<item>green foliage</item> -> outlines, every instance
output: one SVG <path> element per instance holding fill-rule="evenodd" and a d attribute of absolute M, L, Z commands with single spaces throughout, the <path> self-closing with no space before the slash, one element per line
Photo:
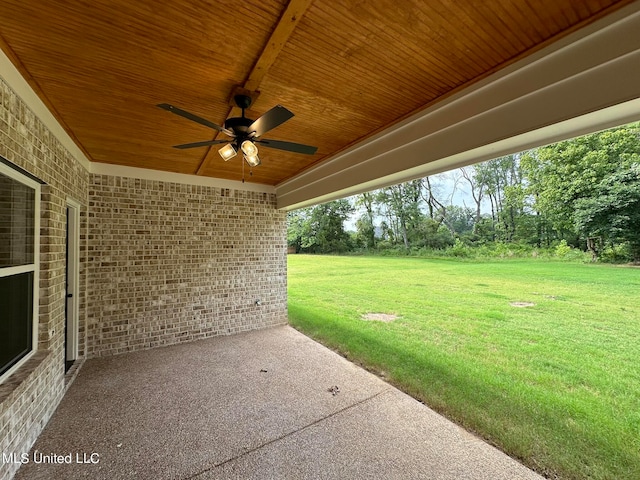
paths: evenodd
<path fill-rule="evenodd" d="M 351 238 L 344 228 L 344 222 L 352 212 L 353 208 L 347 199 L 339 200 L 288 213 L 288 225 L 287 238 L 289 246 L 294 246 L 297 252 L 318 253 L 342 253 L 348 251 L 352 248 Z"/>
<path fill-rule="evenodd" d="M 587 238 L 595 234 L 618 241 L 625 238 L 634 230 L 632 224 L 623 220 L 627 208 L 633 208 L 636 187 L 629 177 L 629 173 L 640 160 L 640 143 L 639 124 L 634 124 L 577 138 L 527 152 L 522 158 L 522 166 L 528 180 L 527 190 L 535 200 L 533 207 L 542 217 L 541 226 L 547 226 L 544 233 L 570 241 L 579 236 L 585 243 Z M 624 177 L 631 182 L 624 187 L 617 189 L 616 185 Z M 607 202 L 613 202 L 612 208 L 607 209 Z"/>
<path fill-rule="evenodd" d="M 607 263 L 623 263 L 627 262 L 629 258 L 632 258 L 632 254 L 629 242 L 619 244 L 605 246 L 601 253 L 599 257 L 600 261 Z"/>
<path fill-rule="evenodd" d="M 473 232 L 475 219 L 475 212 L 471 208 L 454 205 L 449 205 L 446 210 L 443 222 L 456 236 L 461 236 L 470 234 Z"/>
<path fill-rule="evenodd" d="M 473 234 L 467 236 L 469 243 L 475 245 L 482 245 L 494 242 L 496 238 L 494 222 L 490 217 L 481 217 L 474 225 Z"/>
<path fill-rule="evenodd" d="M 527 206 L 526 201 L 526 196 L 520 159 L 519 155 L 510 155 L 487 161 L 474 167 L 475 175 L 475 181 L 484 186 L 483 191 L 488 195 L 491 202 L 494 237 L 496 241 L 520 241 L 522 237 L 519 231 L 519 219 L 525 212 Z"/>
<path fill-rule="evenodd" d="M 571 252 L 573 250 L 567 243 L 563 238 L 555 248 L 555 255 L 560 258 L 564 258 L 568 256 Z"/>
<path fill-rule="evenodd" d="M 635 163 L 624 169 L 622 168 L 604 177 L 594 188 L 595 195 L 591 197 L 578 199 L 575 205 L 574 219 L 576 228 L 591 237 L 600 237 L 611 242 L 628 242 L 631 255 L 634 261 L 640 261 L 640 163 Z"/>
<path fill-rule="evenodd" d="M 302 245 L 306 243 L 310 231 L 308 223 L 312 208 L 304 208 L 294 211 L 288 212 L 287 217 L 287 243 L 289 247 L 294 247 L 298 253 L 302 250 Z"/>
<path fill-rule="evenodd" d="M 632 124 L 517 154 L 501 157 L 465 169 L 461 176 L 469 185 L 475 205 L 475 209 L 447 204 L 442 198 L 437 179 L 427 177 L 355 196 L 354 204 L 357 209 L 356 234 L 351 237 L 344 232 L 343 222 L 353 210 L 347 199 L 289 213 L 288 243 L 299 252 L 389 251 L 388 255 L 414 255 L 509 258 L 530 255 L 554 256 L 552 249 L 562 241 L 558 256 L 565 260 L 584 260 L 583 251 L 588 249 L 594 260 L 606 252 L 606 261 L 640 261 L 640 124 Z M 482 215 L 480 206 L 488 201 L 492 213 Z M 615 249 L 624 243 L 625 249 Z"/>
<path fill-rule="evenodd" d="M 357 233 L 356 238 L 357 243 L 360 248 L 371 249 L 376 248 L 376 242 L 375 227 L 374 223 L 375 219 L 375 195 L 371 192 L 366 192 L 355 197 L 355 201 L 356 207 L 361 207 L 364 211 L 356 222 Z"/>
<path fill-rule="evenodd" d="M 414 248 L 420 248 L 425 247 L 431 249 L 443 249 L 454 244 L 454 238 L 451 231 L 433 219 L 427 218 L 423 218 L 420 222 L 414 229 L 411 236 L 411 243 Z"/>
<path fill-rule="evenodd" d="M 367 216 L 363 216 L 356 221 L 357 234 L 356 235 L 357 243 L 363 248 L 368 249 L 372 249 L 376 247 L 375 228 L 372 219 Z"/>
<path fill-rule="evenodd" d="M 466 258 L 472 256 L 472 249 L 466 245 L 457 238 L 453 246 L 446 250 L 445 255 L 453 257 Z"/>
<path fill-rule="evenodd" d="M 379 206 L 379 213 L 387 219 L 385 233 L 387 237 L 392 243 L 397 244 L 402 243 L 407 250 L 415 240 L 417 235 L 416 228 L 421 222 L 424 216 L 420 209 L 422 183 L 418 180 L 387 187 L 377 191 L 374 199 Z"/>

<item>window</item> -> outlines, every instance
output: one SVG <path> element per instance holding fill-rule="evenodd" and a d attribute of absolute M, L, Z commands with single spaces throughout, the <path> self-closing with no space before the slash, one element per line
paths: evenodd
<path fill-rule="evenodd" d="M 37 347 L 37 291 L 38 275 L 40 183 L 0 162 L 0 383 L 30 357 Z"/>

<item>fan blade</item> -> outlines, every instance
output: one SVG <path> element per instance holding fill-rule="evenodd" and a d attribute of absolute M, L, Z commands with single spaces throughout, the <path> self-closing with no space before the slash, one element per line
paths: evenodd
<path fill-rule="evenodd" d="M 260 136 L 285 122 L 294 116 L 294 114 L 284 107 L 280 105 L 277 105 L 253 122 L 248 128 L 247 133 L 252 137 L 260 137 Z"/>
<path fill-rule="evenodd" d="M 218 131 L 222 132 L 229 136 L 234 136 L 233 132 L 230 131 L 216 124 L 191 113 L 169 104 L 163 103 L 165 104 L 157 104 L 158 107 L 180 116 L 187 119 Z"/>
<path fill-rule="evenodd" d="M 211 140 L 209 141 L 204 141 L 178 145 L 173 146 L 173 148 L 180 149 L 186 149 L 205 146 L 209 146 L 219 144 L 226 143 L 230 143 L 230 140 Z"/>
<path fill-rule="evenodd" d="M 280 141 L 274 140 L 261 139 L 254 141 L 266 147 L 298 153 L 312 155 L 316 153 L 317 147 L 310 146 L 291 142 Z"/>

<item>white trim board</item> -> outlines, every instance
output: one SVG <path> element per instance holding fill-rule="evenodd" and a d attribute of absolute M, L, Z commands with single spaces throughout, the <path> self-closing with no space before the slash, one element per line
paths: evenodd
<path fill-rule="evenodd" d="M 543 145 L 555 143 L 569 138 L 573 138 L 593 132 L 631 123 L 640 120 L 640 98 L 613 107 L 595 112 L 573 119 L 519 135 L 489 145 L 466 151 L 422 165 L 372 180 L 340 190 L 336 190 L 295 205 L 282 206 L 278 198 L 278 208 L 289 211 L 295 209 L 322 203 L 402 183 L 414 179 L 449 171 L 454 169 Z M 350 168 L 346 167 L 344 174 L 348 174 Z M 310 184 L 306 187 L 310 189 L 315 185 Z"/>

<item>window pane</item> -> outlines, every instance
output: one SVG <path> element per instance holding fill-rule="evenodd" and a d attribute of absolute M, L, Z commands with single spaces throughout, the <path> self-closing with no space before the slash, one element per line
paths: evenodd
<path fill-rule="evenodd" d="M 0 376 L 32 350 L 33 300 L 33 271 L 6 277 L 0 277 Z"/>
<path fill-rule="evenodd" d="M 7 176 L 0 174 L 0 267 L 16 266 L 34 263 L 34 220 L 35 210 L 33 189 Z"/>

